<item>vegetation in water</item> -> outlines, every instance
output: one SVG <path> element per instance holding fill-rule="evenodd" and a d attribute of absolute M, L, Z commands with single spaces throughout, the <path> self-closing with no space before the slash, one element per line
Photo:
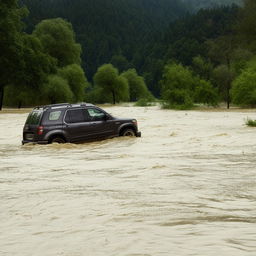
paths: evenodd
<path fill-rule="evenodd" d="M 256 127 L 256 120 L 253 120 L 248 118 L 246 121 L 246 125 L 252 127 Z"/>

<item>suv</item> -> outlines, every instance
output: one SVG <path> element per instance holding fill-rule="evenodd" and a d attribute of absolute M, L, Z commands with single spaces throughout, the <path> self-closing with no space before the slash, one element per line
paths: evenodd
<path fill-rule="evenodd" d="M 52 143 L 78 142 L 108 138 L 119 136 L 136 136 L 140 138 L 141 134 L 138 130 L 136 119 L 120 119 L 112 116 L 100 108 L 90 104 L 84 103 L 74 104 L 64 103 L 62 104 L 56 104 L 37 107 L 32 110 L 27 119 L 23 129 L 23 137 L 22 144 L 31 143 L 47 144 Z"/>

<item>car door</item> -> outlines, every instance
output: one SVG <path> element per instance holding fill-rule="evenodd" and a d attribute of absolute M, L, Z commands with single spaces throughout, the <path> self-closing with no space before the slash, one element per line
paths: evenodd
<path fill-rule="evenodd" d="M 73 142 L 87 140 L 91 139 L 93 136 L 93 128 L 90 121 L 88 116 L 88 112 L 84 108 L 80 108 L 78 109 L 71 109 L 66 111 L 66 114 L 64 120 L 65 126 L 65 130 L 70 141 Z"/>
<path fill-rule="evenodd" d="M 92 107 L 87 109 L 89 118 L 93 127 L 93 131 L 94 135 L 95 138 L 115 136 L 115 127 L 113 118 L 105 112 L 98 108 L 97 108 Z"/>

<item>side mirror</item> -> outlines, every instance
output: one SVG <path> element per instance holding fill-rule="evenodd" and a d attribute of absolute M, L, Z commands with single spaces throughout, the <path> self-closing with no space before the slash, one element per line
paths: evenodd
<path fill-rule="evenodd" d="M 111 116 L 109 114 L 105 114 L 104 119 L 106 121 L 111 119 Z"/>

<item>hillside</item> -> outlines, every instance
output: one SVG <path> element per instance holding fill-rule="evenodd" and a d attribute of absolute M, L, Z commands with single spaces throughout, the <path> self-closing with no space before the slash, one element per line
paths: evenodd
<path fill-rule="evenodd" d="M 76 33 L 78 42 L 82 45 L 83 51 L 83 65 L 90 80 L 99 65 L 109 62 L 122 62 L 125 67 L 133 66 L 136 61 L 136 55 L 145 44 L 152 39 L 152 35 L 159 31 L 164 30 L 170 22 L 184 15 L 187 11 L 185 5 L 179 0 L 113 0 L 109 1 L 103 0 L 25 0 L 21 1 L 28 7 L 30 14 L 27 23 L 29 32 L 33 30 L 33 27 L 43 19 L 49 18 L 60 17 L 64 18 L 71 22 Z"/>
<path fill-rule="evenodd" d="M 174 59 L 186 65 L 190 65 L 193 57 L 206 54 L 206 50 L 203 44 L 205 40 L 212 39 L 229 32 L 230 24 L 233 24 L 236 16 L 236 7 L 223 7 L 206 10 L 202 10 L 193 14 L 188 14 L 188 11 L 202 7 L 209 7 L 221 2 L 217 0 L 206 1 L 204 0 L 113 0 L 109 1 L 103 0 L 22 0 L 31 12 L 27 20 L 28 32 L 32 31 L 35 25 L 44 19 L 50 18 L 61 17 L 66 19 L 71 22 L 76 33 L 77 40 L 82 46 L 83 51 L 82 58 L 82 64 L 87 76 L 88 80 L 91 81 L 98 67 L 105 63 L 112 63 L 121 72 L 130 68 L 136 68 L 139 74 L 143 75 L 150 89 L 155 95 L 159 95 L 160 91 L 158 83 L 161 78 L 163 67 L 170 59 Z M 238 2 L 240 0 L 222 0 L 221 4 L 229 4 L 234 1 Z"/>
<path fill-rule="evenodd" d="M 241 5 L 243 1 L 244 0 L 182 0 L 189 8 L 195 11 L 196 11 L 203 8 L 210 8 L 220 6 L 233 5 L 231 4 Z"/>

